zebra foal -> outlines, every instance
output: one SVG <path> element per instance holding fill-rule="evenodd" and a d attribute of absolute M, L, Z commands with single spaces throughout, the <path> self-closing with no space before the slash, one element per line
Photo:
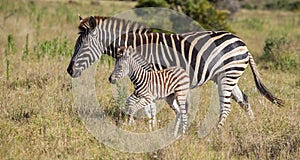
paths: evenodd
<path fill-rule="evenodd" d="M 182 134 L 186 131 L 188 126 L 187 121 L 188 117 L 187 110 L 187 98 L 189 91 L 190 79 L 188 73 L 183 69 L 179 67 L 170 67 L 170 68 L 158 71 L 148 71 L 137 62 L 133 56 L 139 55 L 131 46 L 127 48 L 121 48 L 119 52 L 119 57 L 116 62 L 115 67 L 109 79 L 110 83 L 114 84 L 120 79 L 128 75 L 130 79 L 133 83 L 135 88 L 134 92 L 126 101 L 126 106 L 128 107 L 128 111 L 127 111 L 130 116 L 130 121 L 133 121 L 133 116 L 138 110 L 154 104 L 154 100 L 161 99 L 165 99 L 170 106 L 176 113 L 176 120 L 174 134 L 176 136 L 178 132 L 180 124 L 182 124 Z M 152 114 L 152 119 L 156 115 Z"/>

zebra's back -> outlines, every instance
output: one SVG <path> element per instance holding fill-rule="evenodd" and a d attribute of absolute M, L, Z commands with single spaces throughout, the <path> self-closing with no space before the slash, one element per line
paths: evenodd
<path fill-rule="evenodd" d="M 190 83 L 190 79 L 189 75 L 185 70 L 180 67 L 171 67 L 166 69 L 155 71 L 148 72 L 150 79 L 149 89 L 154 99 L 159 99 L 164 98 L 170 95 L 175 93 L 177 94 L 181 92 L 187 93 L 189 89 Z"/>
<path fill-rule="evenodd" d="M 146 33 L 138 35 L 126 34 L 130 38 L 121 37 L 126 42 L 119 42 L 123 45 L 132 46 L 150 63 L 153 63 L 154 70 L 160 70 L 174 66 L 179 66 L 186 70 L 190 77 L 191 81 L 191 88 L 201 85 L 214 78 L 217 74 L 226 70 L 234 70 L 232 67 L 237 65 L 227 65 L 233 62 L 242 61 L 241 63 L 248 64 L 248 50 L 244 42 L 234 34 L 223 31 L 205 31 L 203 32 L 193 32 L 181 34 L 150 33 Z M 248 67 L 244 65 L 241 67 L 245 68 Z"/>

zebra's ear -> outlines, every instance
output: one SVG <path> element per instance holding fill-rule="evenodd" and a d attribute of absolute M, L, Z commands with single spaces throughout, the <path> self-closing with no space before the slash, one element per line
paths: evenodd
<path fill-rule="evenodd" d="M 80 24 L 83 20 L 83 18 L 78 14 L 80 22 Z"/>
<path fill-rule="evenodd" d="M 154 68 L 152 63 L 150 63 L 148 64 L 152 71 L 153 69 Z"/>
<path fill-rule="evenodd" d="M 126 55 L 128 56 L 132 55 L 135 51 L 135 49 L 131 46 L 129 46 L 126 51 Z"/>
<path fill-rule="evenodd" d="M 89 19 L 89 24 L 90 30 L 93 30 L 96 26 L 96 21 L 95 17 L 91 16 Z"/>
<path fill-rule="evenodd" d="M 117 59 L 122 57 L 125 53 L 124 52 L 126 48 L 125 46 L 120 46 L 117 51 L 116 59 L 117 57 Z"/>

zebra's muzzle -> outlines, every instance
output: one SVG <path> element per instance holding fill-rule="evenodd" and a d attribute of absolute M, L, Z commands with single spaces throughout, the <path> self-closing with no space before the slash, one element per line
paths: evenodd
<path fill-rule="evenodd" d="M 116 83 L 116 79 L 112 79 L 112 76 L 109 77 L 109 81 L 111 84 L 115 84 Z"/>
<path fill-rule="evenodd" d="M 81 70 L 76 70 L 74 67 L 74 61 L 71 61 L 67 69 L 67 71 L 72 78 L 76 78 L 80 76 L 81 74 Z"/>

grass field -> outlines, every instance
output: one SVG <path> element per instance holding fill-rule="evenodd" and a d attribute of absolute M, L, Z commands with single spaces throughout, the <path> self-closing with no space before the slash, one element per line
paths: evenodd
<path fill-rule="evenodd" d="M 135 2 L 122 2 L 108 1 L 77 3 L 46 1 L 32 1 L 0 0 L 0 47 L 1 51 L 0 58 L 0 159 L 153 159 L 153 153 L 135 154 L 119 152 L 100 143 L 88 132 L 78 116 L 73 100 L 72 87 L 72 80 L 66 71 L 77 36 L 78 15 L 79 13 L 84 17 L 91 15 L 102 15 L 111 16 L 134 7 Z M 200 110 L 186 135 L 171 145 L 157 152 L 158 159 L 300 159 L 300 94 L 300 77 L 299 68 L 286 70 L 275 69 L 265 66 L 265 62 L 260 58 L 264 52 L 265 40 L 270 36 L 285 36 L 297 58 L 300 53 L 300 13 L 283 11 L 247 10 L 242 10 L 233 17 L 230 27 L 246 42 L 259 67 L 260 72 L 265 84 L 277 96 L 285 101 L 285 107 L 279 108 L 268 101 L 259 94 L 256 89 L 250 67 L 246 71 L 239 82 L 239 86 L 249 97 L 255 116 L 255 120 L 251 121 L 236 103 L 232 103 L 232 111 L 222 131 L 214 130 L 205 138 L 199 139 L 196 132 L 198 122 L 203 119 L 209 105 L 211 83 L 204 85 L 200 90 Z M 114 113 L 115 102 L 111 98 L 108 79 L 112 66 L 105 61 L 98 64 L 96 85 L 100 103 L 107 104 L 113 122 L 115 118 Z M 157 115 L 162 125 L 172 118 L 171 110 L 167 108 Z M 138 123 L 138 128 L 143 125 L 144 121 Z"/>

